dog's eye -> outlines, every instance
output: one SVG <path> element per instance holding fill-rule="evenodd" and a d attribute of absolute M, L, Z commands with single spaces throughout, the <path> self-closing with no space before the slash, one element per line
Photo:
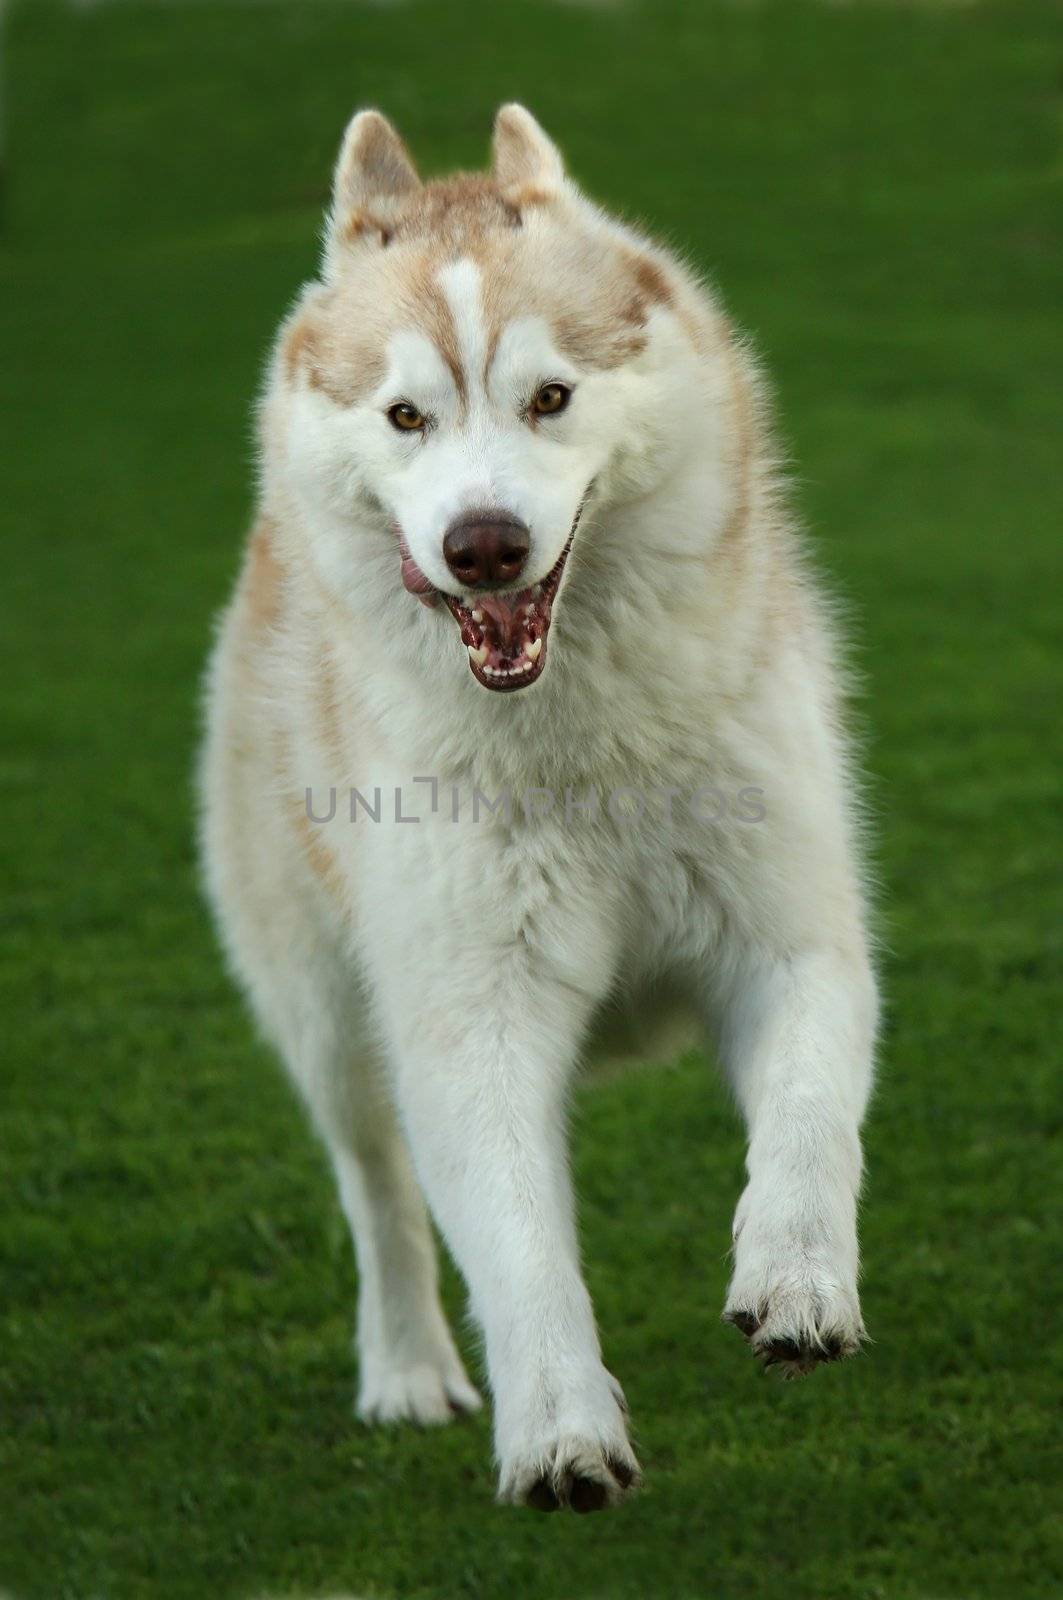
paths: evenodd
<path fill-rule="evenodd" d="M 550 383 L 541 387 L 533 398 L 530 409 L 535 415 L 544 416 L 557 415 L 566 409 L 573 391 L 562 383 Z"/>
<path fill-rule="evenodd" d="M 400 402 L 389 408 L 387 414 L 392 426 L 401 431 L 416 431 L 423 430 L 426 425 L 426 419 L 412 404 L 405 402 Z"/>

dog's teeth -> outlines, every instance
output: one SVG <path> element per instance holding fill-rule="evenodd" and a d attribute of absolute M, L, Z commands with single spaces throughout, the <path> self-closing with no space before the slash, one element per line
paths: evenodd
<path fill-rule="evenodd" d="M 525 654 L 529 661 L 534 663 L 538 658 L 541 652 L 542 646 L 542 638 L 537 638 L 525 647 Z"/>
<path fill-rule="evenodd" d="M 483 612 L 475 608 L 471 613 L 473 621 L 479 623 L 483 623 Z"/>
<path fill-rule="evenodd" d="M 477 648 L 470 645 L 467 647 L 470 660 L 478 666 L 483 667 L 487 657 L 487 648 L 482 646 Z"/>

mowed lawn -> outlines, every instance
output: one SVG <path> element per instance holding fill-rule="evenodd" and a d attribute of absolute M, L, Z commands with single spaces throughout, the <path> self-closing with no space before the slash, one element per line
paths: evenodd
<path fill-rule="evenodd" d="M 1061 526 L 1063 522 L 1059 10 L 1053 5 L 753 5 L 317 4 L 16 6 L 6 19 L 7 194 L 0 258 L 3 790 L 0 1192 L 0 1588 L 27 1600 L 209 1600 L 347 1592 L 383 1600 L 1049 1600 L 1063 1592 L 1060 1546 L 1059 1059 Z M 580 1090 L 575 1140 L 585 1253 L 609 1362 L 626 1384 L 647 1481 L 642 1496 L 615 1516 L 547 1518 L 494 1507 L 487 1418 L 439 1433 L 367 1432 L 352 1418 L 354 1269 L 323 1158 L 223 973 L 196 887 L 191 788 L 199 673 L 252 503 L 251 403 L 271 328 L 314 263 L 328 171 L 344 120 L 358 103 L 384 106 L 428 169 L 481 163 L 496 102 L 530 102 L 592 191 L 676 241 L 713 277 L 768 359 L 814 550 L 850 609 L 877 848 L 887 1015 L 862 1227 L 868 1352 L 801 1385 L 772 1382 L 719 1320 L 743 1140 L 711 1064 L 699 1058 Z"/>

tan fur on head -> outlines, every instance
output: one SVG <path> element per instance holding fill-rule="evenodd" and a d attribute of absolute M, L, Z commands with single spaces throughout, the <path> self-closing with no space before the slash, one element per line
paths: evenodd
<path fill-rule="evenodd" d="M 337 164 L 321 291 L 307 295 L 284 333 L 282 370 L 291 383 L 303 380 L 340 406 L 351 406 L 382 379 L 387 340 L 401 327 L 415 325 L 433 340 L 464 403 L 467 385 L 450 310 L 437 282 L 440 269 L 448 260 L 469 259 L 483 275 L 487 366 L 494 360 L 503 328 L 524 316 L 540 316 L 548 322 L 559 349 L 576 363 L 601 372 L 633 360 L 646 348 L 646 322 L 655 308 L 668 308 L 704 342 L 703 312 L 697 298 L 685 292 L 675 269 L 640 239 L 609 224 L 566 178 L 561 155 L 532 115 L 519 104 L 500 107 L 494 122 L 492 170 L 488 173 L 459 173 L 422 183 L 397 130 L 376 110 L 359 111 L 346 130 Z"/>
<path fill-rule="evenodd" d="M 348 124 L 335 170 L 326 255 L 326 276 L 332 279 L 340 268 L 344 248 L 365 243 L 387 246 L 398 231 L 437 235 L 461 223 L 518 225 L 523 208 L 546 204 L 560 193 L 566 182 L 561 156 L 533 116 L 521 105 L 507 104 L 499 109 L 494 125 L 492 174 L 490 178 L 461 178 L 424 185 L 398 132 L 380 112 L 370 109 L 358 112 Z"/>

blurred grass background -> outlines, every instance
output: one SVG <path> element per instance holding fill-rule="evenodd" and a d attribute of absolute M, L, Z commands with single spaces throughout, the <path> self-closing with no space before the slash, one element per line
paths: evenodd
<path fill-rule="evenodd" d="M 0 1582 L 28 1600 L 176 1600 L 348 1590 L 389 1600 L 452 1597 L 641 1600 L 1049 1600 L 1063 1592 L 1059 1531 L 1059 1046 L 1061 585 L 1060 12 L 1056 4 L 730 4 L 637 0 L 620 7 L 300 3 L 15 5 L 4 27 L 8 186 L 0 259 L 0 524 L 4 533 L 0 1209 Z M 581 1096 L 576 1150 L 588 1268 L 610 1362 L 627 1386 L 648 1481 L 643 1497 L 615 1517 L 546 1519 L 493 1508 L 487 1421 L 435 1434 L 365 1432 L 351 1419 L 353 1267 L 329 1180 L 299 1112 L 222 973 L 196 889 L 190 818 L 198 675 L 249 513 L 253 457 L 248 413 L 270 331 L 314 261 L 330 163 L 351 109 L 377 102 L 397 120 L 427 170 L 482 163 L 494 105 L 513 96 L 532 105 L 591 191 L 681 245 L 714 278 L 767 357 L 817 554 L 853 607 L 878 834 L 889 1011 L 879 1093 L 868 1131 L 864 1306 L 875 1343 L 858 1361 L 787 1388 L 765 1379 L 718 1319 L 743 1145 L 724 1095 L 701 1060 L 604 1084 Z"/>

